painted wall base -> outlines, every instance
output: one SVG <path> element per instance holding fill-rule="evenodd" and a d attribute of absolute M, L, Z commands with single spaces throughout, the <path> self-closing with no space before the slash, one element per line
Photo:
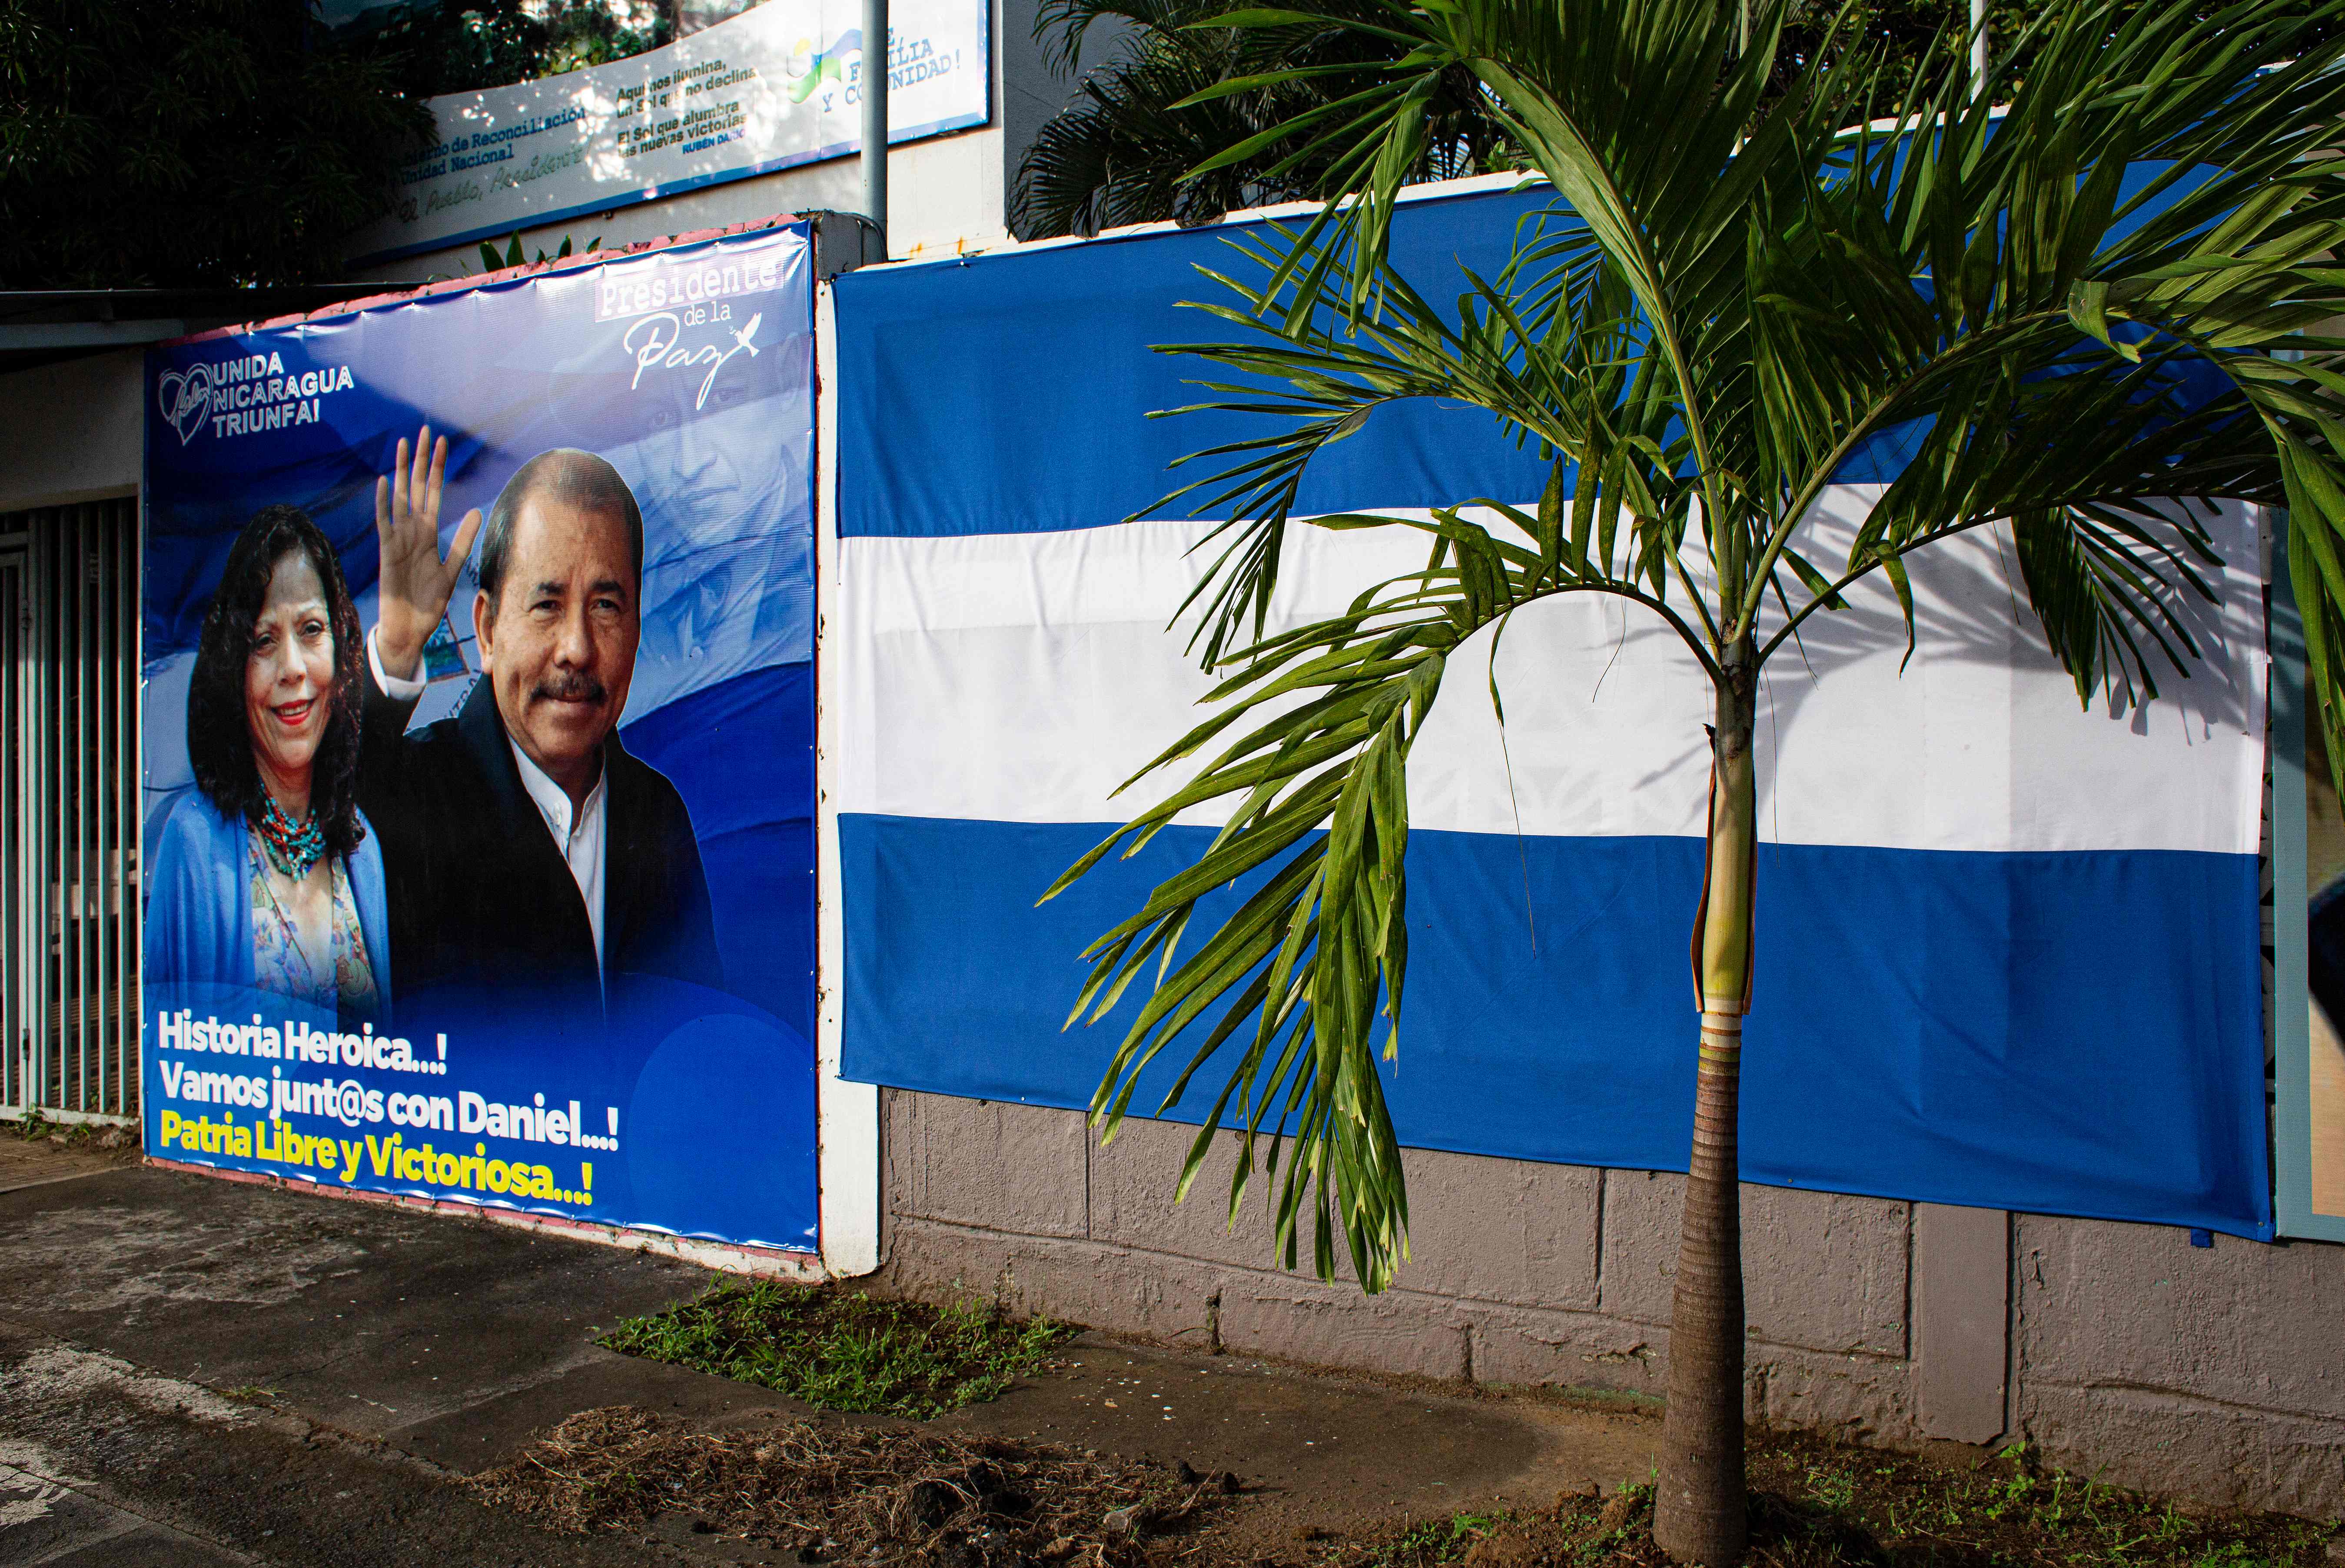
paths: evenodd
<path fill-rule="evenodd" d="M 674 1259 L 705 1268 L 756 1278 L 815 1284 L 827 1277 L 815 1254 L 703 1240 L 624 1228 L 396 1194 L 372 1192 L 147 1157 L 144 1165 L 220 1179 L 279 1188 L 336 1199 L 353 1200 L 464 1219 Z"/>
<path fill-rule="evenodd" d="M 122 1127 L 135 1129 L 140 1125 L 138 1118 L 46 1107 L 35 1108 L 44 1122 L 59 1126 L 84 1124 L 101 1127 Z M 27 1108 L 0 1107 L 0 1120 L 22 1121 L 32 1112 Z"/>
<path fill-rule="evenodd" d="M 2333 1520 L 2345 1508 L 2345 1247 L 2304 1242 L 2276 1246 L 2219 1236 L 2203 1248 L 2186 1230 L 1747 1186 L 1743 1191 L 1751 1418 L 1904 1450 L 1935 1440 L 2000 1446 L 2023 1438 L 2045 1463 L 2140 1491 Z M 1229 1157 L 1213 1157 L 1183 1205 L 1171 1198 L 1192 1128 L 1135 1120 L 1101 1148 L 1074 1112 L 888 1090 L 885 1118 L 883 1288 L 930 1299 L 967 1292 L 1116 1331 L 1194 1347 L 1487 1383 L 1566 1387 L 1657 1404 L 1665 1390 L 1681 1176 L 1408 1151 L 1413 1258 L 1381 1297 L 1275 1268 L 1262 1188 L 1252 1189 L 1234 1229 L 1225 1223 Z"/>

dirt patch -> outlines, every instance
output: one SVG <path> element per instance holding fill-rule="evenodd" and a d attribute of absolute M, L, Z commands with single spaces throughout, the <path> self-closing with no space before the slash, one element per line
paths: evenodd
<path fill-rule="evenodd" d="M 36 1108 L 16 1119 L 0 1119 L 0 1193 L 107 1173 L 137 1161 L 141 1152 L 136 1128 L 83 1123 L 62 1124 L 46 1119 Z"/>
<path fill-rule="evenodd" d="M 2330 1568 L 2326 1552 L 2333 1526 L 2284 1515 L 2186 1507 L 2036 1467 L 2023 1446 L 1955 1465 L 1842 1444 L 1802 1434 L 1753 1433 L 1748 1457 L 1751 1497 L 1750 1563 L 1763 1568 Z M 1606 1498 L 1566 1496 L 1544 1510 L 1457 1516 L 1309 1546 L 1303 1556 L 1315 1568 L 1673 1568 L 1651 1538 L 1651 1489 L 1639 1484 Z"/>
<path fill-rule="evenodd" d="M 1334 1500 L 1260 1495 L 1238 1478 L 1026 1442 L 797 1423 L 716 1433 L 625 1408 L 572 1417 L 507 1467 L 472 1483 L 482 1497 L 561 1532 L 637 1531 L 661 1514 L 696 1516 L 705 1530 L 759 1543 L 812 1563 L 921 1563 L 921 1568 L 1673 1568 L 1654 1543 L 1651 1486 L 1576 1491 L 1533 1510 L 1463 1510 L 1425 1519 L 1364 1524 Z M 2333 1523 L 2235 1510 L 2197 1510 L 2037 1467 L 2023 1447 L 1949 1463 L 1788 1432 L 1753 1432 L 1750 1445 L 1752 1568 L 2328 1568 Z"/>
<path fill-rule="evenodd" d="M 115 1164 L 134 1164 L 141 1156 L 141 1137 L 137 1128 L 108 1124 L 54 1121 L 45 1118 L 38 1108 L 32 1108 L 20 1118 L 0 1120 L 0 1135 L 14 1138 L 17 1143 L 104 1158 Z"/>
<path fill-rule="evenodd" d="M 747 1431 L 713 1431 L 624 1406 L 585 1411 L 565 1420 L 512 1462 L 469 1483 L 481 1498 L 551 1528 L 582 1533 L 640 1530 L 664 1512 L 685 1512 L 706 1532 L 796 1552 L 801 1563 L 929 1563 L 958 1568 L 1019 1568 L 1037 1563 L 1127 1568 L 1142 1561 L 1149 1540 L 1208 1515 L 1235 1490 L 1235 1478 L 1016 1442 L 785 1421 Z"/>
<path fill-rule="evenodd" d="M 778 1423 L 767 1430 L 711 1432 L 623 1407 L 573 1418 L 512 1464 L 475 1483 L 483 1495 L 547 1526 L 574 1532 L 637 1530 L 663 1513 L 695 1515 L 710 1531 L 799 1553 L 799 1561 L 931 1568 L 1672 1568 L 1651 1537 L 1651 1488 L 1641 1483 L 1599 1495 L 1592 1483 L 1537 1508 L 1469 1510 L 1406 1522 L 1364 1524 L 1332 1499 L 1277 1498 L 1230 1476 L 1020 1441 Z M 1956 1463 L 1850 1446 L 1807 1435 L 1754 1432 L 1748 1458 L 1752 1493 L 1751 1568 L 2325 1568 L 2332 1526 L 2283 1515 L 2185 1507 L 2038 1468 L 2023 1447 Z"/>

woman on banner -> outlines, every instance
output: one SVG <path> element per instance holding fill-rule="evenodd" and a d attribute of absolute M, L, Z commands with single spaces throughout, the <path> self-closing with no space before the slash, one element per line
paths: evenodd
<path fill-rule="evenodd" d="M 279 995 L 331 1012 L 347 1024 L 387 1021 L 390 979 L 384 875 L 380 849 L 356 801 L 362 650 L 357 613 L 332 548 L 304 511 L 275 504 L 258 511 L 235 542 L 201 630 L 187 705 L 187 746 L 197 786 L 176 805 L 160 836 L 147 918 L 145 969 L 148 985 L 218 985 Z"/>

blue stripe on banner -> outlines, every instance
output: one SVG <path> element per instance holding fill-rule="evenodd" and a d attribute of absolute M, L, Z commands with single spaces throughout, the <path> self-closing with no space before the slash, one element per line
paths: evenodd
<path fill-rule="evenodd" d="M 1747 1041 L 1742 1122 L 1745 1176 L 1776 1185 L 2270 1235 L 2255 857 L 2175 852 L 1967 853 L 1781 845 L 1761 846 L 1759 988 Z M 1700 845 L 1679 838 L 1526 838 L 1419 831 L 1409 849 L 1411 963 L 1400 1059 L 1386 1070 L 1396 1128 L 1410 1147 L 1629 1168 L 1683 1169 L 1690 1129 L 1694 1022 L 1683 935 L 1700 888 Z M 1077 953 L 1211 837 L 1208 828 L 1170 828 L 1132 862 L 1111 861 L 1061 899 L 1035 908 L 1040 892 L 1108 831 L 1097 826 L 841 815 L 846 956 L 845 1077 L 912 1089 L 1071 1108 L 1085 1107 L 1139 997 L 1097 1028 L 1060 1030 L 1083 973 Z M 1223 1083 L 1209 1068 L 1172 1117 L 1201 1119 Z M 1152 1110 L 1179 1067 L 1166 1052 L 1132 1103 Z"/>
<path fill-rule="evenodd" d="M 1290 420 L 1217 414 L 1151 420 L 1148 413 L 1195 404 L 1209 397 L 1195 382 L 1223 373 L 1201 359 L 1156 352 L 1159 345 L 1237 340 L 1242 330 L 1180 302 L 1240 303 L 1207 269 L 1257 285 L 1267 274 L 1228 242 L 1275 240 L 1267 223 L 1256 221 L 842 274 L 838 279 L 840 535 L 931 537 L 1101 527 L 1135 516 L 1182 517 L 1213 491 L 1161 511 L 1154 504 L 1178 487 L 1218 472 L 1220 459 L 1174 471 L 1175 460 L 1210 447 L 1290 428 Z M 1381 409 L 1357 433 L 1315 456 L 1295 503 L 1300 513 L 1458 504 L 1478 496 L 1521 502 L 1545 491 L 1546 462 L 1506 437 L 1484 411 L 1428 400 Z M 1454 320 L 1451 302 L 1472 287 L 1460 264 L 1495 279 L 1533 220 L 1558 209 L 1553 190 L 1462 192 L 1402 203 L 1393 217 L 1390 256 L 1396 269 Z M 1887 482 L 1902 470 L 1924 431 L 1900 425 L 1858 449 L 1837 476 L 1842 483 Z M 2193 403 L 2228 390 L 2219 373 L 2196 369 L 2181 376 Z M 2121 187 L 2128 198 L 2167 170 L 2164 165 L 2132 165 Z M 2145 223 L 2194 182 L 2186 181 L 2118 226 Z"/>
<path fill-rule="evenodd" d="M 1263 433 L 1263 425 L 1220 415 L 1148 420 L 1146 413 L 1200 401 L 1203 361 L 1153 352 L 1153 345 L 1232 339 L 1233 328 L 1180 301 L 1234 302 L 1235 297 L 1198 268 L 1247 278 L 1259 271 L 1225 241 L 1267 231 L 1259 222 L 982 258 L 954 264 L 842 274 L 838 281 L 841 535 L 929 536 L 1064 531 L 1118 522 L 1212 469 L 1170 472 L 1173 460 L 1217 442 Z M 1486 412 L 1429 401 L 1396 405 L 1315 460 L 1298 507 L 1304 512 L 1456 502 L 1477 494 L 1517 499 L 1544 491 L 1546 465 L 1505 439 Z M 1440 300 L 1467 288 L 1460 260 L 1491 276 L 1503 265 L 1518 221 L 1552 205 L 1552 192 L 1467 196 L 1406 204 L 1393 221 L 1395 262 Z"/>

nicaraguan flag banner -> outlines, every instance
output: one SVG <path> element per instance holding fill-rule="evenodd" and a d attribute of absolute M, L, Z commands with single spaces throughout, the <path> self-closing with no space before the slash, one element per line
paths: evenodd
<path fill-rule="evenodd" d="M 1742 1081 L 1745 1175 L 1769 1184 L 2270 1234 L 2258 865 L 2266 729 L 2261 518 L 2238 508 L 2210 524 L 2228 566 L 2196 632 L 2208 661 L 2147 708 L 2081 712 L 2035 620 L 2008 538 L 1981 529 L 1918 559 L 1914 653 L 1888 584 L 1870 579 L 1845 611 L 1809 622 L 1802 656 L 1772 662 L 1759 709 L 1760 962 Z M 1200 271 L 1250 265 L 1213 230 L 1163 233 L 848 275 L 838 281 L 840 497 L 824 674 L 833 727 L 827 787 L 840 848 L 846 1076 L 912 1090 L 1084 1108 L 1144 986 L 1106 1025 L 1061 1031 L 1085 971 L 1078 954 L 1212 836 L 1202 815 L 1037 907 L 1056 876 L 1165 787 L 1111 792 L 1197 721 L 1207 682 L 1170 621 L 1211 557 L 1190 552 L 1212 525 L 1177 516 L 1123 522 L 1178 483 L 1168 463 L 1245 431 L 1222 416 L 1144 417 L 1196 400 L 1197 367 L 1151 347 L 1225 335 L 1180 301 L 1214 297 Z M 1515 616 L 1495 666 L 1507 713 L 1503 735 L 1481 682 L 1487 633 L 1462 652 L 1409 766 L 1410 985 L 1386 1090 L 1403 1144 L 1501 1157 L 1682 1170 L 1690 1132 L 1696 1034 L 1685 942 L 1700 889 L 1710 698 L 1704 674 L 1665 625 L 1590 595 L 1542 602 Z M 1417 511 L 1481 495 L 1535 501 L 1546 471 L 1475 410 L 1417 403 L 1382 414 L 1316 462 L 1296 511 Z M 1483 189 L 1404 205 L 1394 260 L 1431 298 L 1462 289 L 1461 260 L 1493 277 L 1521 219 L 1552 197 Z M 1423 565 L 1422 535 L 1290 530 L 1276 611 L 1288 622 L 1335 613 L 1369 584 Z M 1853 472 L 1806 527 L 1811 558 L 1832 556 L 1891 473 Z M 1132 1106 L 1151 1111 L 1187 1058 L 1176 1045 L 1153 1066 Z M 1170 1116 L 1203 1118 L 1226 1070 L 1208 1068 Z"/>

